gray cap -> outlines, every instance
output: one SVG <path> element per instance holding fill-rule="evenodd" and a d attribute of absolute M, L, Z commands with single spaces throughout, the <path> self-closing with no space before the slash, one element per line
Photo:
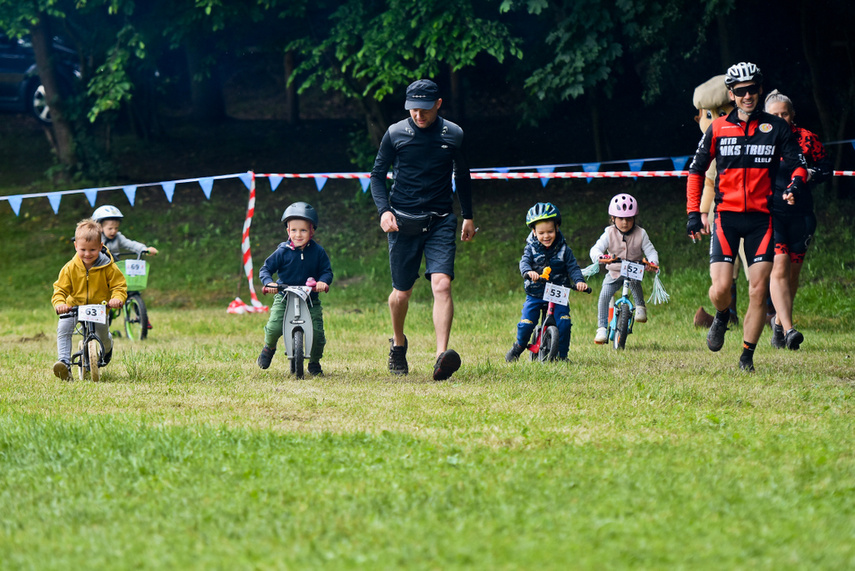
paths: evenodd
<path fill-rule="evenodd" d="M 435 103 L 439 98 L 437 85 L 432 80 L 422 79 L 414 82 L 409 85 L 406 92 L 405 110 L 416 109 L 429 109 L 433 107 Z"/>

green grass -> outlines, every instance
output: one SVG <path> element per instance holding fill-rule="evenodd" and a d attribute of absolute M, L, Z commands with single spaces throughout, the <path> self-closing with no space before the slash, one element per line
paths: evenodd
<path fill-rule="evenodd" d="M 66 199 L 57 217 L 47 204 L 25 202 L 20 218 L 0 211 L 0 237 L 4 242 L 0 299 L 0 558 L 3 569 L 350 568 L 462 569 L 677 568 L 845 569 L 855 567 L 855 455 L 852 448 L 855 333 L 843 325 L 854 318 L 850 203 L 834 203 L 820 214 L 821 229 L 804 271 L 795 319 L 808 338 L 799 352 L 773 351 L 765 331 L 755 359 L 757 374 L 737 374 L 741 329 L 728 332 L 724 349 L 713 355 L 690 319 L 699 305 L 709 308 L 704 247 L 685 240 L 679 184 L 643 183 L 630 188 L 647 207 L 643 222 L 660 252 L 670 304 L 651 307 L 649 323 L 637 326 L 624 353 L 593 345 L 597 296 L 572 295 L 573 337 L 569 363 L 504 363 L 523 299 L 517 266 L 525 230 L 520 221 L 530 201 L 552 199 L 563 209 L 567 237 L 580 260 L 602 230 L 605 193 L 581 183 L 526 186 L 524 196 L 499 183 L 475 198 L 481 230 L 475 243 L 459 244 L 452 344 L 463 356 L 463 367 L 450 381 L 434 384 L 430 296 L 424 279 L 417 286 L 408 320 L 410 376 L 393 379 L 386 370 L 389 335 L 385 246 L 370 200 L 353 187 L 260 192 L 252 243 L 256 269 L 283 237 L 278 216 L 291 200 L 308 199 L 323 213 L 319 240 L 330 250 L 337 279 L 324 301 L 328 342 L 324 379 L 290 379 L 281 350 L 267 372 L 256 367 L 265 315 L 228 315 L 225 306 L 236 294 L 248 299 L 238 250 L 246 189 L 215 190 L 210 201 L 178 188 L 172 206 L 155 192 L 141 191 L 123 230 L 132 238 L 153 242 L 164 254 L 151 261 L 150 288 L 143 292 L 155 327 L 144 344 L 117 339 L 115 360 L 103 372 L 104 383 L 60 382 L 52 374 L 56 321 L 48 302 L 55 274 L 72 253 L 67 238 L 75 220 L 92 210 L 84 200 Z M 745 308 L 745 283 L 740 280 L 740 309 Z"/>

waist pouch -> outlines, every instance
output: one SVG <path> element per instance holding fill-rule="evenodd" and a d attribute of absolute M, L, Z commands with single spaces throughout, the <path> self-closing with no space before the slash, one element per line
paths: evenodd
<path fill-rule="evenodd" d="M 423 214 L 415 215 L 395 210 L 391 210 L 395 216 L 398 230 L 401 235 L 416 236 L 428 233 L 434 221 L 443 217 L 432 214 Z"/>

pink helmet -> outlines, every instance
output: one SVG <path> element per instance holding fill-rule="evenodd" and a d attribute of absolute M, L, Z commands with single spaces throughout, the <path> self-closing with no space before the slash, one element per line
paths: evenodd
<path fill-rule="evenodd" d="M 608 213 L 612 216 L 624 218 L 633 217 L 637 215 L 638 211 L 637 201 L 629 194 L 618 194 L 610 200 Z"/>

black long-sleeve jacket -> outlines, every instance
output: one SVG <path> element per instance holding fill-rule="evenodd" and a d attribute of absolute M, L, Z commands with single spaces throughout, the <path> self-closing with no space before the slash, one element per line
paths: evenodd
<path fill-rule="evenodd" d="M 380 215 L 392 208 L 411 214 L 435 213 L 441 215 L 453 212 L 452 173 L 455 177 L 455 186 L 463 219 L 472 219 L 471 180 L 469 170 L 462 151 L 463 131 L 457 124 L 438 116 L 431 125 L 424 129 L 418 128 L 409 117 L 391 126 L 384 135 L 371 174 L 371 191 L 375 204 Z M 386 175 L 391 166 L 393 173 L 393 182 L 391 192 L 387 192 Z"/>

